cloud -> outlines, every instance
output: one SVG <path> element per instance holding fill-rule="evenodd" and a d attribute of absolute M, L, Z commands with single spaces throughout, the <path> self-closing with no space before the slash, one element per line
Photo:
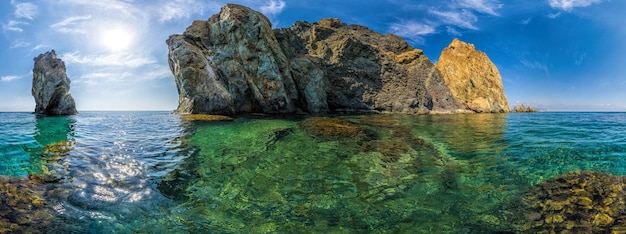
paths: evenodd
<path fill-rule="evenodd" d="M 554 19 L 558 17 L 563 13 L 561 12 L 557 12 L 555 13 L 551 13 L 546 16 L 549 18 Z"/>
<path fill-rule="evenodd" d="M 463 34 L 461 33 L 453 27 L 449 26 L 446 26 L 446 30 L 448 33 L 449 34 L 453 36 L 458 37 L 462 36 Z"/>
<path fill-rule="evenodd" d="M 548 0 L 550 6 L 555 9 L 560 9 L 568 12 L 577 7 L 586 7 L 590 5 L 602 2 L 604 0 Z"/>
<path fill-rule="evenodd" d="M 19 48 L 28 47 L 32 44 L 31 42 L 23 41 L 15 41 L 11 46 L 10 48 Z"/>
<path fill-rule="evenodd" d="M 436 31 L 436 27 L 430 24 L 419 23 L 414 21 L 409 21 L 405 22 L 395 23 L 390 25 L 390 32 L 396 35 L 403 37 L 408 38 L 418 43 L 423 43 L 423 36 L 435 33 Z"/>
<path fill-rule="evenodd" d="M 14 31 L 21 32 L 24 30 L 18 25 L 27 25 L 30 23 L 20 21 L 12 20 L 10 20 L 7 24 L 3 24 L 2 26 L 5 31 Z"/>
<path fill-rule="evenodd" d="M 192 0 L 176 0 L 174 1 L 169 1 L 163 4 L 160 4 L 156 10 L 155 10 L 159 16 L 158 21 L 163 22 L 179 19 L 189 18 L 195 14 L 203 14 L 205 9 L 219 9 L 219 5 L 214 2 L 209 5 L 205 5 L 205 3 Z"/>
<path fill-rule="evenodd" d="M 444 23 L 454 25 L 458 27 L 463 28 L 476 30 L 479 28 L 474 25 L 477 21 L 477 17 L 471 12 L 464 9 L 460 12 L 454 11 L 444 11 L 430 10 L 430 14 L 440 17 L 440 18 Z"/>
<path fill-rule="evenodd" d="M 123 67 L 127 67 L 134 68 L 156 63 L 156 60 L 150 57 L 146 57 L 136 56 L 136 54 L 123 52 L 119 53 L 108 54 L 104 55 L 92 54 L 85 56 L 80 55 L 80 52 L 76 51 L 71 53 L 66 53 L 60 56 L 66 63 L 73 63 L 86 65 L 93 66 L 103 67 L 110 66 Z"/>
<path fill-rule="evenodd" d="M 503 7 L 503 3 L 502 5 L 498 0 L 463 0 L 459 1 L 459 7 L 474 10 L 478 12 L 496 16 L 500 16 L 499 15 L 496 10 L 497 10 Z"/>
<path fill-rule="evenodd" d="M 530 69 L 537 70 L 545 71 L 546 75 L 550 72 L 549 71 L 546 64 L 536 61 L 531 61 L 524 59 L 523 58 L 520 62 L 526 67 Z"/>
<path fill-rule="evenodd" d="M 38 12 L 38 7 L 35 5 L 31 3 L 25 2 L 27 3 L 18 3 L 14 0 L 12 0 L 11 3 L 16 9 L 14 13 L 17 18 L 23 18 L 27 19 L 32 20 L 37 16 Z"/>
<path fill-rule="evenodd" d="M 520 21 L 520 24 L 525 25 L 527 25 L 532 22 L 533 18 L 531 17 L 524 19 Z"/>
<path fill-rule="evenodd" d="M 7 75 L 9 76 L 4 76 L 0 77 L 0 81 L 5 82 L 9 82 L 15 80 L 21 79 L 23 77 L 12 75 Z"/>
<path fill-rule="evenodd" d="M 48 45 L 43 44 L 39 44 L 37 45 L 31 49 L 33 51 L 38 50 L 49 47 Z"/>
<path fill-rule="evenodd" d="M 267 4 L 260 7 L 260 12 L 266 15 L 276 15 L 280 14 L 286 5 L 287 4 L 283 1 L 281 0 L 275 1 L 277 0 L 270 0 Z"/>
<path fill-rule="evenodd" d="M 50 25 L 50 29 L 51 28 L 59 32 L 65 33 L 78 34 L 82 34 L 87 33 L 85 30 L 79 29 L 73 26 L 79 25 L 80 21 L 85 21 L 90 19 L 93 17 L 90 15 L 85 15 L 83 16 L 75 16 L 69 17 L 60 22 Z"/>

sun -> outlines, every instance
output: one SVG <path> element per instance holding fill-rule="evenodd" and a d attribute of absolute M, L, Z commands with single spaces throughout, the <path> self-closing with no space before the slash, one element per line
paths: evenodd
<path fill-rule="evenodd" d="M 131 44 L 133 40 L 133 36 L 131 32 L 123 28 L 114 28 L 109 30 L 104 31 L 101 38 L 101 44 L 107 48 L 113 51 L 119 51 L 127 49 Z"/>

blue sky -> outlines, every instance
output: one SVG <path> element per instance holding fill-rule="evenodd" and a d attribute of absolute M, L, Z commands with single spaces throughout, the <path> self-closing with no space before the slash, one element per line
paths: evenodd
<path fill-rule="evenodd" d="M 618 0 L 410 0 L 234 0 L 229 2 L 243 4 L 266 14 L 272 21 L 274 27 L 288 27 L 296 21 L 303 20 L 315 22 L 322 18 L 334 17 L 350 24 L 361 24 L 381 33 L 395 33 L 405 38 L 414 47 L 423 49 L 432 62 L 436 62 L 441 51 L 454 37 L 475 44 L 477 48 L 487 53 L 502 74 L 505 91 L 511 105 L 525 103 L 550 111 L 626 111 L 626 13 L 626 1 Z M 220 0 L 27 0 L 1 0 L 0 5 L 0 22 L 2 35 L 0 39 L 0 111 L 33 111 L 35 106 L 31 91 L 33 57 L 52 49 L 65 61 L 68 75 L 72 81 L 71 92 L 75 99 L 79 110 L 172 110 L 176 108 L 178 98 L 174 81 L 167 63 L 167 48 L 165 41 L 169 35 L 182 32 L 195 19 L 206 20 L 227 2 Z"/>

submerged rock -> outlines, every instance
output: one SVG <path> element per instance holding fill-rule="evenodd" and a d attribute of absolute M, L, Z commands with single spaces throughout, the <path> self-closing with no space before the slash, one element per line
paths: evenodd
<path fill-rule="evenodd" d="M 603 173 L 586 171 L 569 173 L 546 181 L 527 192 L 521 202 L 522 207 L 520 213 L 521 217 L 516 228 L 525 233 L 622 233 L 626 230 L 626 218 L 624 214 L 626 207 L 626 188 L 624 178 Z"/>
<path fill-rule="evenodd" d="M 221 115 L 198 114 L 184 114 L 186 115 L 181 115 L 181 119 L 185 121 L 230 121 L 234 120 L 230 117 Z"/>
<path fill-rule="evenodd" d="M 44 233 L 47 224 L 48 226 L 53 218 L 52 214 L 52 210 L 48 205 L 43 197 L 44 193 L 40 186 L 43 181 L 42 177 L 35 175 L 29 175 L 29 177 L 18 178 L 0 177 L 0 233 Z"/>
<path fill-rule="evenodd" d="M 344 138 L 355 139 L 364 137 L 366 134 L 366 129 L 360 126 L 343 119 L 326 117 L 312 117 L 304 120 L 299 123 L 300 127 L 306 132 L 316 137 L 324 139 L 330 139 L 334 140 Z"/>
<path fill-rule="evenodd" d="M 441 113 L 464 111 L 465 107 L 454 98 L 438 69 L 434 66 L 421 50 L 412 48 L 402 39 L 394 35 L 381 35 L 362 26 L 345 24 L 336 19 L 324 19 L 317 23 L 298 22 L 289 28 L 272 30 L 269 20 L 262 14 L 240 5 L 226 4 L 219 13 L 204 21 L 194 21 L 182 35 L 172 35 L 167 39 L 169 64 L 175 78 L 179 94 L 179 105 L 176 111 L 182 113 L 232 114 L 257 112 L 268 113 L 293 113 L 301 111 L 320 113 L 332 111 L 385 112 L 420 114 L 436 112 Z"/>
<path fill-rule="evenodd" d="M 498 70 L 485 53 L 475 49 L 474 45 L 454 39 L 448 47 L 443 50 L 439 58 L 436 66 L 443 75 L 445 81 L 454 96 L 469 109 L 475 112 L 500 113 L 510 112 L 509 105 L 503 89 L 502 79 Z"/>
<path fill-rule="evenodd" d="M 35 113 L 47 115 L 72 115 L 78 113 L 76 109 L 74 99 L 69 93 L 71 80 L 66 76 L 66 68 L 64 63 L 61 59 L 57 58 L 55 51 L 53 50 L 40 55 L 34 59 L 35 62 L 33 70 L 32 93 L 36 103 Z"/>

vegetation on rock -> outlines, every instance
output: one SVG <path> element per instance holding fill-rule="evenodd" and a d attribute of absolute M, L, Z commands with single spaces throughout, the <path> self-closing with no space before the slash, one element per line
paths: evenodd
<path fill-rule="evenodd" d="M 599 172 L 584 171 L 565 174 L 548 180 L 536 186 L 525 194 L 521 201 L 521 207 L 518 213 L 520 217 L 516 225 L 517 230 L 527 233 L 624 233 L 626 229 L 626 191 L 625 178 Z"/>

